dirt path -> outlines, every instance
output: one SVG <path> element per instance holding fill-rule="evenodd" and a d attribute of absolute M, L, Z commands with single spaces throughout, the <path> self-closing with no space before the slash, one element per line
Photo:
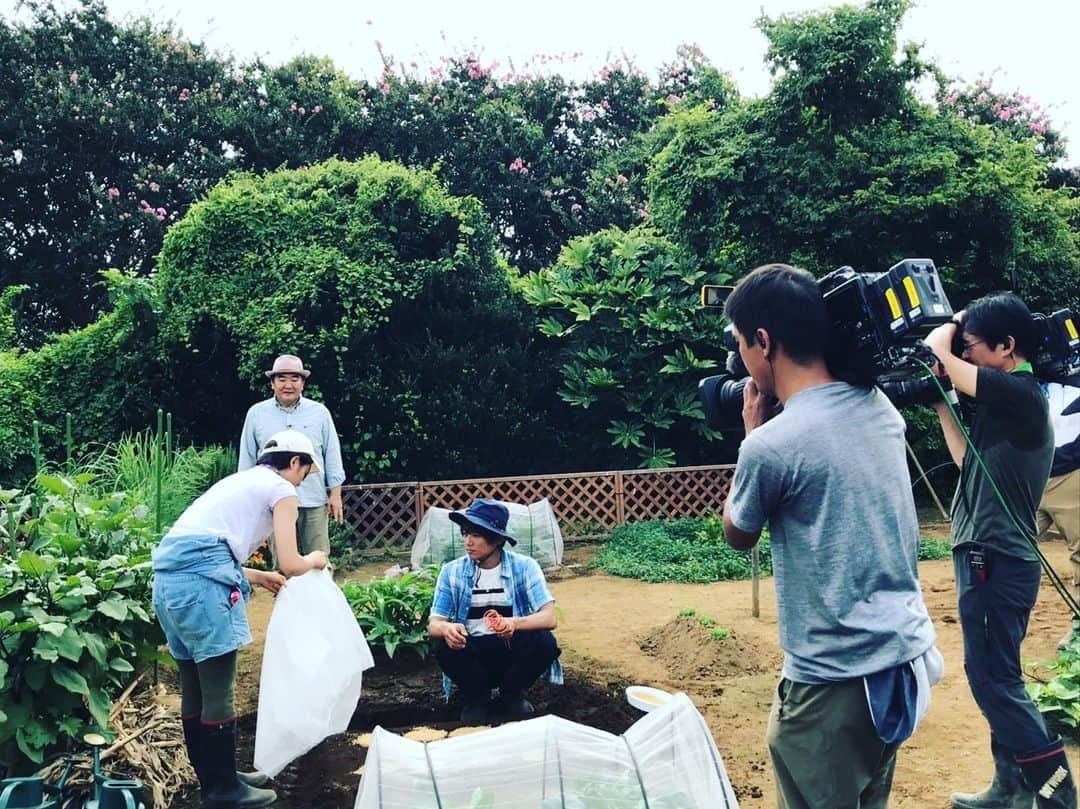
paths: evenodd
<path fill-rule="evenodd" d="M 706 585 L 650 584 L 589 572 L 580 564 L 591 554 L 587 548 L 572 555 L 573 566 L 552 578 L 551 587 L 562 613 L 558 635 L 566 668 L 591 676 L 615 675 L 633 681 L 688 693 L 707 719 L 744 807 L 775 807 L 775 793 L 764 740 L 767 715 L 782 659 L 777 642 L 775 598 L 771 578 L 761 581 L 761 618 L 751 616 L 751 583 L 731 582 Z M 890 804 L 897 809 L 948 806 L 948 794 L 954 790 L 979 788 L 991 777 L 987 726 L 971 697 L 963 674 L 961 633 L 957 620 L 951 561 L 933 561 L 919 565 L 924 591 L 946 663 L 945 680 L 934 689 L 931 709 L 914 737 L 901 750 Z M 1053 656 L 1056 644 L 1068 623 L 1065 607 L 1045 579 L 1023 651 L 1025 660 L 1033 663 Z M 261 592 L 248 607 L 255 642 L 241 653 L 238 708 L 242 713 L 255 711 L 263 634 L 273 601 Z M 1062 541 L 1044 543 L 1044 551 L 1059 573 L 1067 570 L 1067 552 Z M 732 633 L 726 640 L 714 640 L 696 622 L 705 615 Z M 349 575 L 363 580 L 387 565 L 370 565 Z M 1080 756 L 1074 744 L 1069 753 L 1075 773 Z M 677 619 L 680 611 L 695 610 L 693 618 Z"/>

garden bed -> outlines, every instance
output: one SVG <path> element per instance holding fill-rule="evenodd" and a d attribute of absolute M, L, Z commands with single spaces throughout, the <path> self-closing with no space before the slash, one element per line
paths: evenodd
<path fill-rule="evenodd" d="M 568 684 L 560 689 L 538 683 L 534 695 L 539 708 L 617 733 L 642 715 L 627 705 L 622 691 L 629 682 L 688 692 L 707 721 L 724 760 L 743 809 L 775 807 L 775 792 L 764 738 L 767 715 L 780 669 L 775 602 L 771 579 L 761 581 L 761 619 L 750 616 L 750 581 L 705 584 L 649 583 L 606 575 L 586 567 L 589 548 L 573 554 L 567 569 L 552 577 L 551 588 L 561 608 L 559 637 Z M 950 560 L 921 562 L 922 583 L 946 664 L 945 680 L 934 689 L 930 712 L 914 738 L 900 751 L 891 804 L 896 809 L 919 809 L 947 804 L 950 791 L 980 789 L 991 777 L 987 727 L 972 699 L 963 674 L 962 649 Z M 365 678 L 363 694 L 350 732 L 330 739 L 286 769 L 277 779 L 281 807 L 352 807 L 367 751 L 360 743 L 376 720 L 402 734 L 421 725 L 439 734 L 458 730 L 453 707 L 443 703 L 435 664 L 411 662 L 404 657 L 392 666 L 381 660 Z M 248 608 L 255 642 L 241 652 L 238 708 L 243 716 L 241 761 L 250 767 L 262 641 L 273 600 L 260 592 Z M 1033 662 L 1051 656 L 1067 622 L 1064 606 L 1048 586 L 1042 589 L 1023 650 L 1025 659 Z M 1067 551 L 1062 542 L 1047 542 L 1043 549 L 1060 573 L 1067 569 Z M 197 803 L 189 799 L 173 804 L 182 809 L 194 809 Z M 713 630 L 728 629 L 729 637 L 715 642 Z M 373 564 L 356 576 L 361 578 L 381 571 Z M 1076 748 L 1070 744 L 1070 757 L 1077 770 Z M 701 618 L 717 621 L 702 627 Z"/>

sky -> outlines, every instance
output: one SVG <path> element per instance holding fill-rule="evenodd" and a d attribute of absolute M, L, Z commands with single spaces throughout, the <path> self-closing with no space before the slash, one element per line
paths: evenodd
<path fill-rule="evenodd" d="M 612 58 L 628 57 L 647 74 L 654 77 L 661 65 L 672 60 L 680 43 L 697 43 L 715 66 L 730 73 L 743 95 L 758 96 L 767 93 L 771 82 L 763 61 L 766 42 L 753 23 L 762 11 L 771 16 L 822 9 L 835 4 L 802 0 L 663 0 L 646 4 L 611 0 L 547 0 L 525 3 L 508 0 L 383 0 L 377 3 L 364 0 L 105 0 L 105 5 L 117 20 L 136 15 L 175 23 L 185 35 L 243 60 L 259 55 L 277 64 L 303 53 L 327 56 L 352 77 L 374 79 L 383 68 L 376 43 L 404 66 L 415 60 L 422 68 L 444 56 L 474 50 L 485 63 L 494 60 L 520 71 L 556 71 L 577 79 L 592 74 Z M 919 0 L 905 17 L 900 40 L 914 41 L 949 74 L 969 82 L 991 74 L 996 90 L 1019 90 L 1047 109 L 1051 122 L 1069 137 L 1070 164 L 1080 163 L 1080 53 L 1075 33 L 1080 30 L 1080 4 L 1072 0 Z M 19 0 L 0 0 L 0 13 L 9 16 Z M 537 67 L 539 54 L 565 57 Z"/>

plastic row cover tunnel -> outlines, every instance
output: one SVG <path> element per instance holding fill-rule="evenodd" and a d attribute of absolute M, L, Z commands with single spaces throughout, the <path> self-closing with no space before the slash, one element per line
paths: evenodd
<path fill-rule="evenodd" d="M 404 739 L 379 727 L 375 730 L 354 809 L 734 809 L 738 804 L 719 753 L 703 718 L 684 694 L 678 694 L 665 705 L 644 716 L 620 737 L 550 715 L 464 736 L 426 743 Z"/>
<path fill-rule="evenodd" d="M 500 501 L 507 507 L 509 513 L 507 532 L 519 542 L 513 551 L 532 557 L 545 570 L 558 567 L 562 562 L 564 544 L 562 534 L 549 501 L 545 498 L 528 505 Z M 430 506 L 422 519 L 412 547 L 410 561 L 414 569 L 427 564 L 442 565 L 465 553 L 459 526 L 448 519 L 451 510 Z"/>

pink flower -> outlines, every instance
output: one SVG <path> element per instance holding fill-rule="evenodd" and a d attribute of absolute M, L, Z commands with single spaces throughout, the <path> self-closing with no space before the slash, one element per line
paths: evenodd
<path fill-rule="evenodd" d="M 244 84 L 245 80 L 244 76 L 240 75 L 241 76 L 237 76 L 235 80 L 238 85 L 240 85 Z"/>
<path fill-rule="evenodd" d="M 263 107 L 267 106 L 267 102 L 264 98 L 260 98 L 258 102 L 259 106 Z"/>
<path fill-rule="evenodd" d="M 639 218 L 644 219 L 648 217 L 648 211 L 644 208 L 640 208 L 636 211 Z"/>
<path fill-rule="evenodd" d="M 581 204 L 575 202 L 571 206 L 570 211 L 575 214 L 581 212 L 582 208 Z"/>
<path fill-rule="evenodd" d="M 298 109 L 298 105 L 296 101 L 293 101 L 290 105 L 289 109 L 292 111 L 296 111 Z"/>
<path fill-rule="evenodd" d="M 379 88 L 384 97 L 390 94 L 391 90 L 389 82 L 384 81 Z"/>
<path fill-rule="evenodd" d="M 312 109 L 312 114 L 316 114 L 321 113 L 322 109 L 321 105 L 317 105 Z"/>
<path fill-rule="evenodd" d="M 191 92 L 188 88 L 182 88 L 177 99 L 181 102 L 185 102 L 189 100 Z"/>
<path fill-rule="evenodd" d="M 120 195 L 118 188 L 114 187 L 109 187 L 106 192 L 108 197 L 110 200 L 117 199 Z"/>
<path fill-rule="evenodd" d="M 298 114 L 302 116 L 304 115 L 306 111 L 304 107 L 300 106 L 297 110 Z"/>
<path fill-rule="evenodd" d="M 486 84 L 482 91 L 484 95 L 489 95 L 493 92 L 494 88 L 491 84 Z"/>
<path fill-rule="evenodd" d="M 108 109 L 113 109 L 115 105 L 111 102 L 105 101 L 104 106 Z"/>
<path fill-rule="evenodd" d="M 156 182 L 150 182 L 149 185 L 150 190 L 156 193 L 156 192 L 160 191 L 160 185 Z"/>
<path fill-rule="evenodd" d="M 616 178 L 616 184 L 620 185 L 628 183 L 628 180 L 626 176 L 622 174 L 618 174 Z"/>
<path fill-rule="evenodd" d="M 299 84 L 303 84 L 306 82 L 306 78 L 302 75 L 297 76 L 297 81 Z"/>
<path fill-rule="evenodd" d="M 72 71 L 69 76 L 69 80 L 71 84 L 77 84 L 79 77 L 78 71 Z"/>
<path fill-rule="evenodd" d="M 223 95 L 221 92 L 217 92 L 215 96 L 215 99 L 219 102 L 223 100 Z"/>
<path fill-rule="evenodd" d="M 508 166 L 509 171 L 519 173 L 523 175 L 527 175 L 529 170 L 524 160 L 519 156 L 513 161 Z"/>

